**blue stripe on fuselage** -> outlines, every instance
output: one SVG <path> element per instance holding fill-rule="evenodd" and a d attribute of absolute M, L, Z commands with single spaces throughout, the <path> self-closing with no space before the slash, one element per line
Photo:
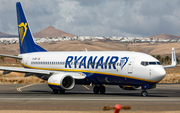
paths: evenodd
<path fill-rule="evenodd" d="M 88 81 L 86 80 L 85 79 L 83 84 L 87 84 L 85 83 L 89 84 L 89 81 L 91 84 L 91 82 L 95 84 L 103 84 L 118 85 L 129 85 L 140 86 L 148 84 L 154 84 L 154 82 L 150 82 L 136 79 L 123 77 L 108 75 L 104 74 L 92 73 L 94 74 L 90 73 L 85 73 L 84 71 L 84 74 L 88 75 L 85 77 L 89 80 Z M 77 79 L 77 83 L 76 81 L 77 85 L 79 83 Z M 82 80 L 79 81 L 81 81 L 80 84 L 82 84 Z"/>

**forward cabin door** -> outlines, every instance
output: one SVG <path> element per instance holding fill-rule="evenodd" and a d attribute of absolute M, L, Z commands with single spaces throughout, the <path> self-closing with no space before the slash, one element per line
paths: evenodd
<path fill-rule="evenodd" d="M 132 74 L 133 72 L 133 65 L 135 58 L 134 57 L 130 58 L 130 60 L 128 62 L 128 67 L 127 68 L 128 74 Z"/>

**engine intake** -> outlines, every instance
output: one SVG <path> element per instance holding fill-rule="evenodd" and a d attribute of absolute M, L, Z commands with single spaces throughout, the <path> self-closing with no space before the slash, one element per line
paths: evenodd
<path fill-rule="evenodd" d="M 48 84 L 50 88 L 54 89 L 63 90 L 61 89 L 65 90 L 69 90 L 73 89 L 75 85 L 75 81 L 73 77 L 71 75 L 67 75 L 63 73 L 59 73 L 61 74 L 55 74 L 49 77 L 48 82 Z"/>
<path fill-rule="evenodd" d="M 72 78 L 74 77 L 69 76 L 65 76 L 62 80 L 61 82 L 60 80 L 61 87 L 63 87 L 63 89 L 70 90 L 74 87 L 75 83 L 74 79 Z"/>

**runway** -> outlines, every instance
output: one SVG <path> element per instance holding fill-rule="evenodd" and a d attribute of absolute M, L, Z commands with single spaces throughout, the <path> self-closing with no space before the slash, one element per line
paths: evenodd
<path fill-rule="evenodd" d="M 81 85 L 76 85 L 74 89 L 70 91 L 68 91 L 64 94 L 53 94 L 51 89 L 49 88 L 47 84 L 32 84 L 16 85 L 12 84 L 10 85 L 0 85 L 0 109 L 22 109 L 27 110 L 35 109 L 39 110 L 43 109 L 54 110 L 90 110 L 102 110 L 104 105 L 105 106 L 113 106 L 117 103 L 123 105 L 121 106 L 127 105 L 131 106 L 132 110 L 147 110 L 154 111 L 171 110 L 180 110 L 180 84 L 158 84 L 156 89 L 148 90 L 149 95 L 146 97 L 142 97 L 140 93 L 142 91 L 140 90 L 123 90 L 121 89 L 117 86 L 112 86 L 110 85 L 106 86 L 106 94 L 93 94 L 93 89 L 91 86 Z"/>

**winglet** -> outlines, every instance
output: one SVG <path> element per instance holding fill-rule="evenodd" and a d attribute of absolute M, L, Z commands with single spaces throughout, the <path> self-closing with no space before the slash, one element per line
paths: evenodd
<path fill-rule="evenodd" d="M 172 60 L 171 65 L 163 66 L 165 68 L 172 68 L 177 66 L 177 64 L 175 52 L 174 48 L 172 48 Z"/>
<path fill-rule="evenodd" d="M 177 64 L 175 52 L 174 48 L 172 48 L 172 61 L 171 65 L 177 66 Z"/>

